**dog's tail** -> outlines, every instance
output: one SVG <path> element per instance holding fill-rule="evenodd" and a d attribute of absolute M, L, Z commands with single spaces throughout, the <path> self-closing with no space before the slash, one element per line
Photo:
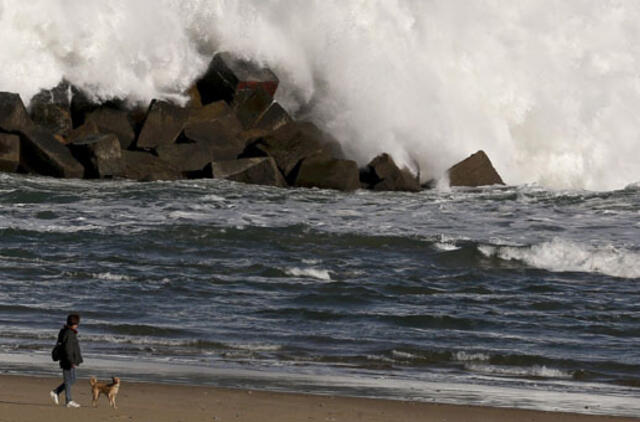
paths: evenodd
<path fill-rule="evenodd" d="M 89 381 L 91 386 L 93 387 L 97 383 L 97 379 L 93 376 L 92 376 Z"/>

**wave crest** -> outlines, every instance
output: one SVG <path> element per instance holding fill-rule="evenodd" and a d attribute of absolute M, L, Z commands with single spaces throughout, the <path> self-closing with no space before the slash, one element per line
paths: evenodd
<path fill-rule="evenodd" d="M 640 278 L 640 253 L 611 245 L 592 246 L 558 238 L 536 245 L 523 247 L 511 246 L 494 246 L 482 245 L 477 248 L 485 257 L 495 257 L 509 261 L 513 260 L 522 262 L 534 267 L 556 272 L 575 272 L 598 273 L 621 278 Z"/>

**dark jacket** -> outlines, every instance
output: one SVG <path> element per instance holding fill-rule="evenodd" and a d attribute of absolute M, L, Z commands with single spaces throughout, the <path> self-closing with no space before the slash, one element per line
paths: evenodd
<path fill-rule="evenodd" d="M 83 361 L 77 336 L 77 332 L 66 326 L 60 330 L 58 337 L 58 341 L 62 346 L 62 354 L 60 360 L 60 367 L 66 370 L 70 369 L 73 365 L 80 365 Z"/>

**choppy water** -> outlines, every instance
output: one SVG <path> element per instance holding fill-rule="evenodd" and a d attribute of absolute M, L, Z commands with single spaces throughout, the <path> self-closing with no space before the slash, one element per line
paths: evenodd
<path fill-rule="evenodd" d="M 285 190 L 213 181 L 150 183 L 69 181 L 0 175 L 0 367 L 7 371 L 55 371 L 55 365 L 46 358 L 67 312 L 76 310 L 83 315 L 81 335 L 87 370 L 129 364 L 130 369 L 159 365 L 179 381 L 233 386 L 304 390 L 339 393 L 345 390 L 345 380 L 358 381 L 357 395 L 389 395 L 424 400 L 483 403 L 482 394 L 503 389 L 522 392 L 512 396 L 502 394 L 500 405 L 543 407 L 517 398 L 541 393 L 582 394 L 586 397 L 557 407 L 591 413 L 638 414 L 640 402 L 640 188 L 632 186 L 616 192 L 550 191 L 534 186 L 425 192 L 420 194 L 358 192 L 351 194 L 314 190 Z M 282 380 L 301 376 L 308 381 L 282 385 Z M 394 392 L 379 393 L 386 387 L 401 385 Z"/>

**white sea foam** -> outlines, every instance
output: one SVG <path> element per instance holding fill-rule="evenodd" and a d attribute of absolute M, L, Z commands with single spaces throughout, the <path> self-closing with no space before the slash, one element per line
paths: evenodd
<path fill-rule="evenodd" d="M 397 358 L 398 359 L 413 359 L 417 358 L 417 356 L 413 354 L 406 352 L 394 350 L 392 352 L 393 357 Z"/>
<path fill-rule="evenodd" d="M 497 257 L 501 259 L 521 261 L 531 266 L 557 272 L 576 272 L 599 273 L 612 276 L 626 278 L 640 278 L 640 253 L 611 245 L 592 246 L 558 238 L 551 241 L 527 247 L 499 246 L 491 246 L 483 245 L 478 247 L 479 251 L 488 257 Z"/>
<path fill-rule="evenodd" d="M 508 183 L 536 182 L 553 187 L 621 188 L 640 179 L 638 131 L 640 126 L 634 110 L 640 109 L 640 83 L 637 78 L 640 44 L 636 24 L 640 19 L 640 2 L 632 1 L 564 0 L 476 1 L 351 0 L 297 1 L 271 0 L 124 0 L 71 2 L 67 0 L 0 0 L 0 63 L 0 90 L 19 92 L 27 100 L 41 88 L 52 87 L 63 77 L 103 98 L 126 97 L 132 101 L 147 102 L 153 98 L 175 99 L 205 68 L 214 50 L 230 50 L 273 66 L 282 80 L 279 98 L 294 114 L 311 118 L 343 140 L 347 150 L 363 163 L 381 151 L 389 151 L 402 163 L 414 168 L 417 160 L 425 179 L 439 174 L 452 163 L 481 148 L 486 150 Z"/>
<path fill-rule="evenodd" d="M 303 259 L 302 262 L 308 265 L 316 265 L 321 263 L 322 261 L 318 259 Z"/>
<path fill-rule="evenodd" d="M 292 267 L 293 268 L 288 268 L 284 271 L 289 275 L 295 277 L 300 277 L 304 278 L 308 277 L 313 278 L 320 280 L 329 281 L 332 279 L 329 271 L 324 269 Z"/>
<path fill-rule="evenodd" d="M 502 367 L 491 365 L 471 363 L 473 364 L 467 364 L 467 368 L 473 371 L 494 375 L 507 376 L 517 376 L 551 378 L 556 378 L 569 379 L 573 376 L 569 373 L 561 370 L 538 365 L 530 367 Z"/>
<path fill-rule="evenodd" d="M 132 277 L 120 274 L 115 274 L 108 272 L 104 273 L 100 273 L 92 274 L 93 278 L 105 281 L 112 281 L 116 282 L 127 281 L 131 281 Z"/>
<path fill-rule="evenodd" d="M 482 353 L 469 353 L 462 351 L 460 351 L 455 354 L 455 360 L 462 362 L 466 362 L 489 361 L 490 357 L 489 355 Z"/>
<path fill-rule="evenodd" d="M 107 334 L 103 335 L 96 335 L 84 334 L 83 339 L 88 342 L 98 343 L 121 344 L 125 344 L 143 346 L 168 346 L 172 347 L 185 346 L 191 346 L 197 343 L 193 340 L 174 340 L 163 338 L 144 336 L 139 336 L 111 335 Z"/>
<path fill-rule="evenodd" d="M 202 197 L 203 200 L 209 202 L 221 202 L 227 200 L 223 197 L 218 195 L 210 194 Z"/>
<path fill-rule="evenodd" d="M 9 226 L 16 229 L 46 233 L 76 233 L 101 229 L 101 227 L 93 224 L 79 225 L 71 225 L 67 226 L 54 224 L 43 224 L 39 222 L 25 222 Z"/>
<path fill-rule="evenodd" d="M 437 248 L 442 251 L 453 251 L 461 249 L 461 248 L 457 246 L 453 243 L 448 243 L 438 242 L 433 245 Z"/>
<path fill-rule="evenodd" d="M 389 363 L 394 363 L 395 361 L 394 359 L 381 355 L 376 355 L 368 354 L 370 355 L 366 355 L 366 359 L 372 361 L 382 362 Z"/>
<path fill-rule="evenodd" d="M 469 240 L 469 237 L 459 236 L 454 236 L 443 234 L 441 234 L 432 239 L 434 242 L 434 246 L 438 249 L 444 251 L 453 251 L 461 249 L 457 244 L 460 241 Z"/>
<path fill-rule="evenodd" d="M 234 343 L 229 345 L 230 347 L 241 350 L 247 351 L 258 352 L 262 352 L 277 351 L 282 349 L 282 346 L 278 345 L 270 344 L 248 343 L 245 344 L 241 343 Z"/>
<path fill-rule="evenodd" d="M 168 214 L 170 219 L 181 220 L 179 219 L 190 220 L 201 220 L 205 219 L 210 216 L 202 212 L 185 211 L 174 211 Z"/>

